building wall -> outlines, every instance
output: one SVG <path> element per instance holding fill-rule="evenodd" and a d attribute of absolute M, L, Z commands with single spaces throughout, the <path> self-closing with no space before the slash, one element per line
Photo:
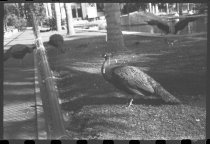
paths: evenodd
<path fill-rule="evenodd" d="M 97 11 L 96 3 L 91 3 L 93 7 L 90 6 L 89 3 L 72 3 L 72 13 L 74 16 L 74 18 L 80 18 L 85 19 L 88 15 L 88 19 L 89 18 L 97 17 L 98 16 Z M 65 19 L 66 17 L 64 6 L 64 4 L 62 3 L 60 3 L 61 15 L 62 19 Z M 79 7 L 80 9 L 81 7 L 81 15 L 80 12 Z M 74 13 L 76 12 L 77 14 Z"/>

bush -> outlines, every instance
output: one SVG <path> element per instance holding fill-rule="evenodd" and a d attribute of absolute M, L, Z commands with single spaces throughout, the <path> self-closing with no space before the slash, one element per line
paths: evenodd
<path fill-rule="evenodd" d="M 54 18 L 47 18 L 49 19 L 45 19 L 43 23 L 43 25 L 50 27 L 51 30 L 56 30 L 57 29 L 56 26 L 56 19 Z"/>
<path fill-rule="evenodd" d="M 200 3 L 196 4 L 194 9 L 200 14 L 204 14 L 207 10 L 208 8 L 206 3 L 201 3 L 199 4 Z"/>
<path fill-rule="evenodd" d="M 15 15 L 13 14 L 9 16 L 8 17 L 8 24 L 6 25 L 10 26 L 14 26 L 15 29 L 16 27 L 19 31 L 23 30 L 23 28 L 27 26 L 27 21 L 23 18 L 19 18 Z"/>
<path fill-rule="evenodd" d="M 50 44 L 56 47 L 61 48 L 63 47 L 64 43 L 64 39 L 62 35 L 58 34 L 54 34 L 50 36 L 49 40 L 49 44 Z"/>

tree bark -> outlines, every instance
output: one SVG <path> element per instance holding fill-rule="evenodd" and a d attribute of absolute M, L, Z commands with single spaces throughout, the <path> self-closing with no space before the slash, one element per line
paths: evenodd
<path fill-rule="evenodd" d="M 33 31 L 36 39 L 40 38 L 39 37 L 39 31 L 37 18 L 36 18 L 34 10 L 34 5 L 35 4 L 31 3 L 29 5 L 31 17 L 32 19 L 31 18 L 32 21 Z"/>
<path fill-rule="evenodd" d="M 47 3 L 42 3 L 44 4 L 45 12 L 46 10 L 45 14 L 46 12 L 46 17 L 49 18 L 49 14 L 48 7 Z"/>
<path fill-rule="evenodd" d="M 152 5 L 153 4 L 149 3 L 149 12 L 152 13 Z"/>
<path fill-rule="evenodd" d="M 107 44 L 108 42 L 107 52 L 114 52 L 126 50 L 123 37 L 121 30 L 120 10 L 120 6 L 119 3 L 106 3 L 104 4 L 105 10 L 106 19 L 107 25 Z"/>
<path fill-rule="evenodd" d="M 170 4 L 166 3 L 166 13 L 169 14 L 169 5 Z"/>
<path fill-rule="evenodd" d="M 18 3 L 20 10 L 20 15 L 23 19 L 25 17 L 23 5 L 25 4 L 22 5 L 22 3 Z"/>
<path fill-rule="evenodd" d="M 55 7 L 55 13 L 56 21 L 57 31 L 61 31 L 61 17 L 60 10 L 59 3 L 54 3 Z"/>
<path fill-rule="evenodd" d="M 182 15 L 182 10 L 183 4 L 181 3 L 179 3 L 179 15 Z"/>
<path fill-rule="evenodd" d="M 17 10 L 17 17 L 20 18 L 20 11 L 19 4 L 17 3 L 15 3 L 15 6 Z"/>
<path fill-rule="evenodd" d="M 158 14 L 159 12 L 158 4 L 155 4 L 155 14 Z"/>
<path fill-rule="evenodd" d="M 61 3 L 59 3 L 59 7 L 61 16 L 61 21 L 63 17 L 62 15 L 62 12 Z"/>
<path fill-rule="evenodd" d="M 190 5 L 191 4 L 187 3 L 187 10 L 189 13 L 190 9 Z"/>
<path fill-rule="evenodd" d="M 72 12 L 71 8 L 71 4 L 69 3 L 64 3 L 65 13 L 66 11 L 66 16 L 67 30 L 67 35 L 74 35 L 75 33 L 73 23 Z"/>
<path fill-rule="evenodd" d="M 52 12 L 51 3 L 47 3 L 48 13 L 50 18 L 52 18 Z"/>

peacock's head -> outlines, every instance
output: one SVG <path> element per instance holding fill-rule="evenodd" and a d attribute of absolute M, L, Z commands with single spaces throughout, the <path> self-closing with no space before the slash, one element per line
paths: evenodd
<path fill-rule="evenodd" d="M 106 59 L 104 60 L 107 60 L 113 55 L 110 53 L 106 53 L 102 56 Z"/>

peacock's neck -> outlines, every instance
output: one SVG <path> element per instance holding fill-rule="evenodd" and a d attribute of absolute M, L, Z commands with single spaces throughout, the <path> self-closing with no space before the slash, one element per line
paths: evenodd
<path fill-rule="evenodd" d="M 101 68 L 101 72 L 104 78 L 107 79 L 107 75 L 106 74 L 108 73 L 108 69 L 107 69 L 109 65 L 110 67 L 110 58 L 109 58 L 107 59 L 103 62 L 103 64 Z"/>

